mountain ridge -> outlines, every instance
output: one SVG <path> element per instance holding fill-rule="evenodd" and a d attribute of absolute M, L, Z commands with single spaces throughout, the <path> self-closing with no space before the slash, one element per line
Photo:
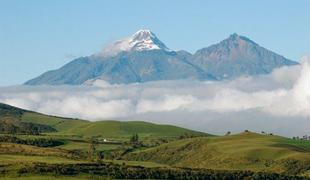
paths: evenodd
<path fill-rule="evenodd" d="M 245 75 L 254 75 L 270 73 L 273 69 L 283 66 L 297 65 L 298 63 L 285 58 L 284 57 L 262 47 L 245 36 L 241 36 L 235 33 L 218 43 L 198 50 L 193 54 L 183 50 L 178 51 L 174 51 L 168 48 L 154 33 L 149 30 L 141 30 L 129 37 L 115 42 L 109 45 L 105 48 L 100 53 L 75 59 L 57 70 L 49 71 L 24 83 L 27 85 L 60 85 L 64 84 L 75 85 L 79 85 L 91 80 L 100 79 L 112 84 L 143 82 L 161 80 L 193 79 L 204 80 L 215 80 L 230 79 Z"/>
<path fill-rule="evenodd" d="M 247 37 L 239 35 L 235 33 L 218 43 L 202 49 L 196 51 L 193 58 L 193 62 L 201 67 L 211 74 L 219 80 L 229 78 L 233 78 L 238 77 L 244 75 L 253 75 L 266 74 L 271 73 L 273 69 L 278 68 L 282 66 L 286 66 L 297 65 L 298 63 L 288 59 L 261 46 Z"/>

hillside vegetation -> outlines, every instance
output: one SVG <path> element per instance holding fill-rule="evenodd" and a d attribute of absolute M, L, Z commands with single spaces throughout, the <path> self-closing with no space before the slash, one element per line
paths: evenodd
<path fill-rule="evenodd" d="M 148 161 L 182 167 L 199 168 L 222 169 L 238 170 L 242 169 L 258 171 L 288 172 L 295 168 L 294 174 L 308 174 L 310 171 L 310 141 L 303 141 L 303 143 L 296 143 L 296 141 L 287 138 L 276 136 L 262 135 L 249 132 L 239 134 L 230 136 L 214 137 L 203 137 L 180 140 L 169 143 L 156 147 L 130 153 L 124 157 L 124 159 L 131 160 Z"/>
<path fill-rule="evenodd" d="M 81 120 L 61 118 L 58 117 L 48 116 L 36 113 L 27 112 L 22 115 L 22 121 L 25 122 L 37 123 L 51 126 L 51 127 L 56 129 L 58 132 L 52 134 L 56 135 L 79 136 L 83 137 L 100 136 L 105 138 L 122 139 L 131 137 L 134 134 L 138 134 L 142 138 L 176 138 L 182 135 L 197 136 L 207 136 L 208 134 L 200 132 L 190 130 L 170 125 L 161 125 L 140 121 L 130 121 L 126 122 L 116 121 L 101 121 L 93 122 Z"/>
<path fill-rule="evenodd" d="M 18 108 L 3 104 L 0 103 L 0 133 L 11 134 L 38 134 L 42 132 L 53 132 L 57 131 L 53 128 L 47 125 L 34 123 L 32 122 L 22 122 L 21 119 L 24 113 L 28 112 L 26 111 Z"/>
<path fill-rule="evenodd" d="M 7 127 L 7 122 L 16 125 L 19 129 L 13 128 L 14 131 L 0 132 L 0 178 L 26 176 L 30 178 L 38 176 L 47 177 L 47 175 L 78 177 L 84 176 L 88 177 L 99 176 L 116 178 L 139 179 L 250 179 L 305 179 L 310 176 L 310 141 L 298 140 L 271 135 L 256 134 L 248 131 L 237 135 L 215 136 L 170 125 L 162 125 L 138 121 L 123 122 L 119 121 L 102 121 L 92 122 L 84 120 L 66 118 L 50 116 L 13 107 L 8 105 L 0 104 L 0 128 Z"/>

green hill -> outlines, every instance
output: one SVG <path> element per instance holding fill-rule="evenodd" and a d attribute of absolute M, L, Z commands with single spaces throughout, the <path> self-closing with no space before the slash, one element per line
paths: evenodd
<path fill-rule="evenodd" d="M 23 122 L 21 121 L 23 114 L 27 112 L 28 111 L 24 110 L 4 104 L 0 104 L 0 133 L 9 134 L 38 134 L 42 132 L 52 132 L 56 131 L 55 129 L 47 125 L 34 123 L 32 122 Z"/>
<path fill-rule="evenodd" d="M 208 134 L 199 132 L 186 129 L 170 125 L 162 125 L 140 121 L 129 121 L 125 122 L 119 121 L 99 121 L 93 122 L 81 120 L 59 118 L 59 117 L 46 116 L 41 114 L 33 113 L 25 113 L 22 117 L 23 122 L 30 122 L 43 124 L 48 125 L 54 128 L 59 131 L 54 135 L 61 135 L 82 136 L 86 137 L 95 136 L 101 136 L 107 138 L 127 138 L 131 136 L 136 133 L 141 137 L 146 138 L 175 138 L 185 134 L 193 136 L 204 136 Z"/>
<path fill-rule="evenodd" d="M 203 177 L 200 173 L 209 172 L 215 176 L 217 172 L 226 177 L 245 175 L 256 177 L 276 177 L 273 173 L 280 173 L 285 176 L 289 175 L 310 176 L 310 141 L 297 140 L 271 135 L 266 135 L 248 132 L 235 135 L 221 136 L 213 136 L 203 133 L 169 125 L 162 125 L 138 121 L 123 122 L 119 121 L 102 121 L 92 122 L 84 120 L 56 117 L 29 111 L 6 105 L 0 103 L 0 128 L 6 127 L 5 121 L 20 127 L 20 132 L 29 129 L 28 124 L 32 127 L 41 128 L 41 134 L 31 134 L 22 135 L 14 133 L 1 135 L 2 139 L 0 150 L 0 164 L 9 170 L 7 174 L 19 172 L 21 160 L 28 169 L 29 164 L 38 164 L 44 166 L 37 169 L 39 174 L 41 170 L 48 169 L 50 163 L 55 163 L 57 167 L 62 164 L 71 168 L 72 164 L 85 163 L 76 169 L 85 168 L 85 172 L 90 172 L 86 163 L 92 163 L 97 158 L 90 154 L 90 147 L 96 147 L 95 153 L 103 155 L 102 162 L 112 162 L 124 167 L 128 164 L 133 164 L 139 167 L 149 166 L 164 167 L 166 173 L 170 174 L 173 169 L 179 178 L 184 176 L 180 172 L 186 171 L 190 174 L 196 171 L 198 177 Z M 132 134 L 138 134 L 140 138 L 138 143 L 128 142 Z M 94 146 L 89 138 L 94 136 L 98 143 Z M 48 131 L 42 127 L 53 129 L 55 131 Z M 103 141 L 104 137 L 112 141 Z M 153 172 L 153 168 L 145 173 Z M 39 163 L 48 163 L 43 165 Z"/>
<path fill-rule="evenodd" d="M 102 121 L 92 122 L 84 120 L 65 118 L 50 116 L 20 109 L 18 108 L 2 104 L 0 107 L 0 112 L 2 112 L 2 117 L 0 114 L 0 118 L 8 115 L 20 124 L 30 124 L 39 125 L 43 127 L 48 127 L 58 132 L 44 131 L 42 132 L 48 132 L 48 135 L 74 136 L 85 137 L 97 136 L 105 138 L 121 139 L 125 138 L 127 139 L 134 134 L 138 134 L 142 138 L 177 138 L 182 135 L 191 136 L 205 136 L 209 134 L 190 130 L 170 125 L 162 125 L 140 121 L 130 121 L 126 122 L 116 121 Z"/>
<path fill-rule="evenodd" d="M 310 141 L 293 140 L 278 136 L 263 135 L 249 132 L 235 135 L 218 137 L 202 137 L 180 140 L 169 143 L 156 147 L 131 153 L 125 156 L 124 159 L 131 160 L 148 161 L 175 166 L 197 168 L 223 169 L 238 170 L 266 171 L 279 172 L 277 173 L 287 172 L 295 174 L 310 174 Z"/>

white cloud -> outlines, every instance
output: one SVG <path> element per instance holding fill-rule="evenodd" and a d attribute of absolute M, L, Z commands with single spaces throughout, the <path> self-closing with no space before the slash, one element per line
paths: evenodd
<path fill-rule="evenodd" d="M 244 128 L 258 130 L 263 128 L 287 135 L 310 132 L 310 70 L 309 59 L 304 58 L 302 66 L 283 67 L 268 75 L 252 77 L 243 77 L 235 80 L 215 82 L 183 81 L 163 81 L 124 85 L 111 85 L 105 82 L 96 81 L 93 86 L 88 85 L 82 86 L 24 86 L 4 87 L 0 88 L 0 102 L 48 114 L 62 116 L 94 120 L 111 119 L 140 119 L 164 123 L 171 123 L 201 130 L 206 130 L 217 133 L 223 132 L 227 130 L 240 130 Z"/>
<path fill-rule="evenodd" d="M 298 78 L 291 89 L 284 92 L 279 98 L 274 100 L 274 102 L 270 107 L 266 108 L 264 109 L 276 115 L 289 116 L 294 116 L 298 115 L 308 117 L 310 117 L 310 63 L 309 65 L 310 59 L 306 58 L 305 58 L 301 61 L 303 62 L 299 77 Z"/>
<path fill-rule="evenodd" d="M 156 112 L 169 111 L 175 110 L 178 109 L 187 109 L 188 106 L 193 104 L 193 103 L 197 102 L 197 99 L 194 97 L 190 95 L 165 95 L 155 99 L 141 99 L 137 104 L 136 113 Z"/>

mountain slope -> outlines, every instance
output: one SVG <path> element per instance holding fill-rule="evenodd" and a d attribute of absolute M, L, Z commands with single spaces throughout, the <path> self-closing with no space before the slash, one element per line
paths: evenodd
<path fill-rule="evenodd" d="M 140 51 L 124 52 L 112 57 L 107 57 L 93 56 L 80 58 L 73 61 L 59 69 L 54 71 L 50 71 L 40 76 L 25 83 L 28 85 L 37 85 L 46 84 L 55 85 L 68 84 L 75 85 L 82 84 L 88 80 L 101 79 L 113 83 L 126 83 L 141 82 L 161 80 L 188 79 L 214 79 L 212 76 L 193 64 L 187 61 L 175 52 L 170 52 L 159 50 L 152 50 L 148 51 Z"/>
<path fill-rule="evenodd" d="M 205 79 L 214 80 L 214 77 L 207 73 L 199 67 L 193 64 L 187 60 L 187 54 L 172 51 L 163 43 L 157 38 L 155 34 L 148 30 L 140 30 L 132 36 L 121 40 L 109 45 L 98 54 L 86 57 L 82 57 L 74 60 L 57 70 L 49 71 L 36 78 L 30 80 L 25 83 L 27 85 L 41 85 L 45 84 L 54 85 L 68 84 L 75 85 L 82 84 L 90 80 L 99 79 L 107 81 L 111 83 L 129 83 L 162 80 L 187 79 Z"/>
<path fill-rule="evenodd" d="M 243 36 L 239 36 L 238 34 L 232 34 L 230 37 L 217 44 L 213 45 L 209 47 L 198 50 L 194 55 L 192 59 L 193 63 L 204 69 L 207 72 L 211 74 L 218 79 L 231 78 L 237 77 L 243 75 L 249 75 L 266 74 L 271 72 L 275 68 L 283 66 L 297 65 L 298 63 L 287 59 L 283 57 L 260 46 L 251 40 Z"/>
<path fill-rule="evenodd" d="M 100 53 L 85 57 L 78 58 L 65 65 L 57 70 L 49 71 L 25 83 L 27 85 L 59 85 L 64 84 L 77 85 L 82 84 L 88 81 L 99 79 L 112 83 L 130 83 L 163 80 L 189 79 L 208 80 L 220 80 L 226 78 L 234 78 L 243 75 L 252 75 L 269 73 L 275 68 L 287 65 L 294 65 L 298 64 L 272 52 L 262 47 L 245 37 L 234 34 L 227 39 L 215 45 L 199 50 L 193 55 L 185 51 L 172 51 L 149 30 L 140 30 L 131 36 L 115 42 L 106 46 Z"/>
<path fill-rule="evenodd" d="M 274 171 L 279 173 L 290 171 L 291 166 L 302 169 L 296 174 L 300 174 L 310 172 L 310 141 L 298 141 L 282 137 L 256 134 L 256 133 L 247 132 L 236 135 L 217 137 L 208 137 L 187 139 L 176 141 L 156 147 L 131 153 L 124 158 L 128 160 L 148 161 L 184 167 L 199 168 L 222 169 L 234 169 L 232 170 L 244 169 L 258 171 Z"/>

